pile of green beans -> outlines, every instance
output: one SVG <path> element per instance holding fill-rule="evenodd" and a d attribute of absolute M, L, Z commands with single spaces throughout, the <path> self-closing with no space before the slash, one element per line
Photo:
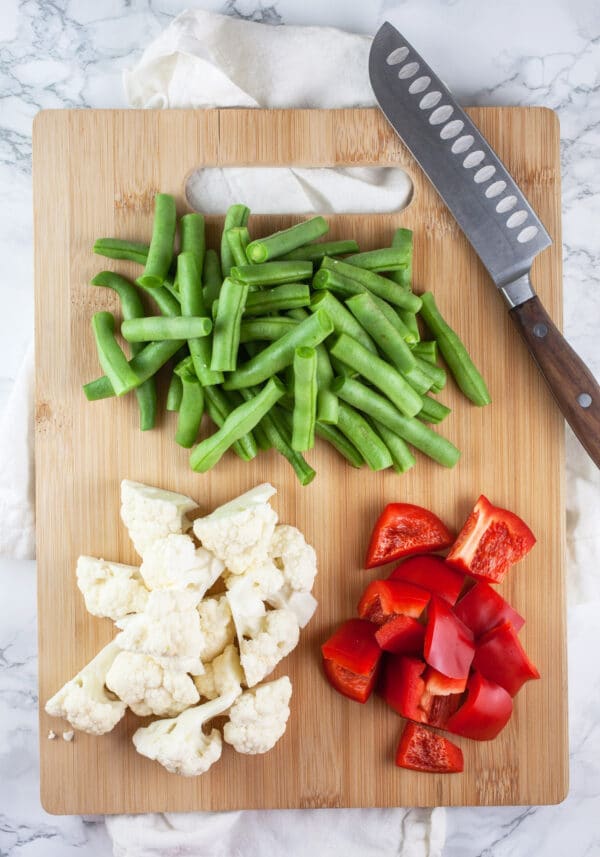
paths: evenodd
<path fill-rule="evenodd" d="M 440 354 L 460 390 L 479 407 L 490 402 L 489 390 L 455 331 L 444 320 L 430 291 L 418 296 L 412 292 L 413 232 L 397 228 L 388 247 L 362 252 L 354 239 L 323 241 L 329 224 L 319 215 L 264 238 L 252 237 L 247 206 L 232 205 L 225 217 L 219 250 L 207 247 L 204 217 L 197 213 L 185 213 L 178 222 L 174 197 L 160 192 L 155 198 L 155 213 L 150 243 L 103 237 L 94 243 L 95 254 L 144 267 L 134 283 L 114 271 L 102 271 L 90 282 L 114 290 L 120 301 L 120 334 L 131 353 L 129 358 L 118 339 L 119 326 L 113 312 L 96 312 L 91 323 L 103 376 L 83 386 L 89 401 L 135 392 L 143 431 L 154 428 L 158 417 L 156 373 L 171 360 L 165 410 L 177 413 L 176 443 L 190 451 L 190 465 L 195 472 L 207 472 L 230 450 L 245 462 L 272 448 L 286 458 L 302 485 L 308 485 L 317 474 L 303 456 L 314 447 L 316 436 L 326 440 L 351 466 L 404 473 L 416 464 L 410 446 L 447 468 L 456 465 L 461 452 L 432 428 L 450 415 L 450 409 L 433 396 L 445 388 L 448 372 L 436 362 Z M 204 414 L 216 426 L 212 434 L 203 433 Z M 420 319 L 433 338 L 421 341 Z"/>

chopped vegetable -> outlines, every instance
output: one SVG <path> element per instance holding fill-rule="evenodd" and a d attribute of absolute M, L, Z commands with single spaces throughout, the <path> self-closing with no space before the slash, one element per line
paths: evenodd
<path fill-rule="evenodd" d="M 443 558 L 433 555 L 424 554 L 408 558 L 394 569 L 389 576 L 388 580 L 403 580 L 422 587 L 433 594 L 438 595 L 450 604 L 454 605 L 463 586 L 464 580 L 464 575 L 449 566 Z"/>
<path fill-rule="evenodd" d="M 326 676 L 334 688 L 344 695 L 364 704 L 374 688 L 381 651 L 375 640 L 376 625 L 360 619 L 351 619 L 345 623 L 322 645 L 323 665 Z"/>
<path fill-rule="evenodd" d="M 513 708 L 512 698 L 505 689 L 483 677 L 480 673 L 474 672 L 468 682 L 466 699 L 458 709 L 447 721 L 445 728 L 449 731 L 462 736 L 476 740 L 490 740 L 496 737 L 509 721 Z"/>
<path fill-rule="evenodd" d="M 403 768 L 429 773 L 461 773 L 464 769 L 463 755 L 461 749 L 447 739 L 418 724 L 412 723 L 407 723 L 402 734 L 395 758 L 396 765 Z"/>
<path fill-rule="evenodd" d="M 510 621 L 515 631 L 519 631 L 525 622 L 524 618 L 495 590 L 486 581 L 479 581 L 462 596 L 454 608 L 455 614 L 473 633 L 476 640 L 495 626 L 505 621 Z"/>
<path fill-rule="evenodd" d="M 254 241 L 247 247 L 247 255 L 250 263 L 263 263 L 270 259 L 277 258 L 310 242 L 326 234 L 329 226 L 322 216 L 318 216 L 292 226 L 288 229 L 275 233 L 269 237 Z"/>
<path fill-rule="evenodd" d="M 373 568 L 412 554 L 443 549 L 452 544 L 452 534 L 437 516 L 420 506 L 406 503 L 392 503 L 387 505 L 374 526 L 365 562 L 366 568 Z"/>
<path fill-rule="evenodd" d="M 416 619 L 406 615 L 395 614 L 378 627 L 375 635 L 378 645 L 385 651 L 398 654 L 413 655 L 418 655 L 422 654 L 425 632 L 425 626 Z"/>
<path fill-rule="evenodd" d="M 467 677 L 475 652 L 475 648 L 471 631 L 462 624 L 446 601 L 434 595 L 429 606 L 424 645 L 424 656 L 427 663 L 441 673 L 450 678 L 462 679 Z"/>
<path fill-rule="evenodd" d="M 138 281 L 141 285 L 154 287 L 162 285 L 166 278 L 172 261 L 176 226 L 176 210 L 174 198 L 168 194 L 158 193 L 155 197 L 155 207 L 153 229 L 152 235 L 144 270 Z"/>
<path fill-rule="evenodd" d="M 430 600 L 430 593 L 419 587 L 403 581 L 387 580 L 374 580 L 367 586 L 358 605 L 358 615 L 378 625 L 382 625 L 394 616 L 399 615 L 417 618 L 423 613 Z"/>
<path fill-rule="evenodd" d="M 511 696 L 515 696 L 525 682 L 534 679 L 539 679 L 540 675 L 538 671 L 527 656 L 510 621 L 506 621 L 487 632 L 478 640 L 473 665 L 483 676 L 504 688 Z"/>

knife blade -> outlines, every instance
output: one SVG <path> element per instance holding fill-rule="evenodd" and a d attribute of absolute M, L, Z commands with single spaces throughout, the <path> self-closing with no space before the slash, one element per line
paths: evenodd
<path fill-rule="evenodd" d="M 386 21 L 375 35 L 369 55 L 369 75 L 374 94 L 385 116 L 426 174 L 457 221 L 506 301 L 511 315 L 566 419 L 595 464 L 600 468 L 600 389 L 591 372 L 568 344 L 551 320 L 533 289 L 529 272 L 535 257 L 553 243 L 552 239 L 504 165 L 472 121 L 460 107 L 437 75 L 398 30 Z"/>

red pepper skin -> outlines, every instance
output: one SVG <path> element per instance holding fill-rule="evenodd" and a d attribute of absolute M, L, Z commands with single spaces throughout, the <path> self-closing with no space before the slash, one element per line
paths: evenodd
<path fill-rule="evenodd" d="M 382 693 L 383 698 L 396 712 L 410 720 L 427 723 L 427 712 L 419 706 L 425 690 L 425 683 L 422 677 L 427 665 L 420 659 L 398 655 L 386 658 L 383 668 Z"/>
<path fill-rule="evenodd" d="M 322 655 L 325 660 L 332 660 L 340 666 L 356 674 L 366 676 L 370 675 L 378 663 L 381 654 L 381 650 L 375 639 L 376 626 L 369 622 L 362 619 L 350 619 L 342 624 L 328 640 L 322 644 Z"/>
<path fill-rule="evenodd" d="M 446 725 L 449 719 L 458 709 L 462 703 L 464 694 L 434 695 L 428 701 L 426 692 L 421 703 L 422 707 L 428 708 L 427 722 L 430 726 L 441 729 L 446 729 Z"/>
<path fill-rule="evenodd" d="M 396 753 L 395 762 L 397 766 L 407 769 L 430 773 L 461 773 L 464 769 L 463 755 L 461 749 L 447 739 L 415 723 L 407 723 L 402 734 Z"/>
<path fill-rule="evenodd" d="M 426 627 L 414 618 L 403 615 L 396 615 L 387 620 L 383 625 L 379 626 L 375 634 L 376 641 L 384 651 L 409 655 L 422 655 Z"/>
<path fill-rule="evenodd" d="M 454 608 L 455 615 L 473 632 L 475 639 L 477 639 L 503 621 L 510 621 L 517 633 L 525 623 L 525 619 L 495 590 L 486 581 L 478 581 L 458 602 Z"/>
<path fill-rule="evenodd" d="M 423 613 L 431 598 L 430 593 L 420 587 L 402 581 L 374 580 L 367 586 L 358 605 L 358 613 L 361 618 L 368 620 L 378 625 L 382 625 L 391 617 L 399 614 L 417 618 Z"/>
<path fill-rule="evenodd" d="M 540 679 L 540 673 L 527 656 L 518 638 L 516 631 L 510 622 L 506 621 L 491 630 L 481 637 L 477 644 L 473 665 L 484 677 L 498 684 L 514 697 L 524 683 L 532 679 Z"/>
<path fill-rule="evenodd" d="M 472 633 L 454 614 L 450 606 L 437 596 L 433 596 L 429 607 L 424 646 L 424 656 L 427 663 L 445 676 L 455 679 L 462 679 L 467 677 L 475 652 Z"/>
<path fill-rule="evenodd" d="M 374 526 L 366 558 L 366 568 L 373 568 L 412 554 L 440 550 L 450 546 L 454 537 L 440 519 L 429 511 L 416 505 L 403 503 L 393 503 L 387 505 Z"/>
<path fill-rule="evenodd" d="M 367 702 L 374 688 L 377 677 L 377 667 L 374 668 L 370 674 L 364 675 L 360 675 L 349 670 L 332 659 L 327 659 L 323 658 L 323 666 L 326 677 L 333 688 L 343 695 L 353 700 L 363 704 Z"/>
<path fill-rule="evenodd" d="M 518 516 L 511 512 L 492 505 L 485 496 L 481 495 L 446 557 L 446 561 L 455 568 L 476 578 L 495 583 L 501 582 L 508 569 L 530 551 L 536 540 L 530 529 Z"/>
<path fill-rule="evenodd" d="M 390 573 L 388 580 L 403 580 L 422 587 L 433 594 L 438 595 L 450 604 L 454 606 L 464 584 L 464 575 L 452 568 L 440 557 L 433 555 L 418 555 L 405 560 Z"/>
<path fill-rule="evenodd" d="M 479 672 L 473 672 L 467 684 L 467 695 L 466 699 L 457 711 L 447 720 L 445 728 L 452 733 L 476 740 L 490 740 L 496 737 L 509 721 L 513 708 L 512 698 L 505 689 L 483 677 Z"/>
<path fill-rule="evenodd" d="M 431 667 L 428 667 L 424 676 L 425 686 L 425 691 L 433 696 L 445 696 L 453 694 L 461 694 L 466 690 L 468 676 L 461 678 L 449 678 Z"/>

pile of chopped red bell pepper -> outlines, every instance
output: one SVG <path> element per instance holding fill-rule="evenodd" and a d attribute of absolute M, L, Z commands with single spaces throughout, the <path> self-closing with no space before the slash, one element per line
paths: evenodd
<path fill-rule="evenodd" d="M 512 512 L 493 506 L 482 494 L 455 540 L 442 521 L 426 509 L 410 504 L 390 503 L 377 521 L 369 545 L 366 563 L 368 569 L 406 557 L 387 577 L 369 582 L 358 604 L 358 617 L 347 620 L 322 646 L 324 672 L 332 687 L 351 699 L 365 704 L 376 687 L 386 702 L 408 721 L 402 734 L 395 759 L 398 766 L 425 772 L 462 772 L 463 764 L 462 750 L 446 738 L 430 730 L 429 726 L 475 740 L 493 740 L 512 717 L 513 698 L 527 680 L 539 678 L 539 673 L 527 656 L 517 636 L 525 620 L 490 584 L 500 583 L 509 568 L 531 550 L 536 538 L 524 522 Z M 450 548 L 445 558 L 432 552 Z"/>

